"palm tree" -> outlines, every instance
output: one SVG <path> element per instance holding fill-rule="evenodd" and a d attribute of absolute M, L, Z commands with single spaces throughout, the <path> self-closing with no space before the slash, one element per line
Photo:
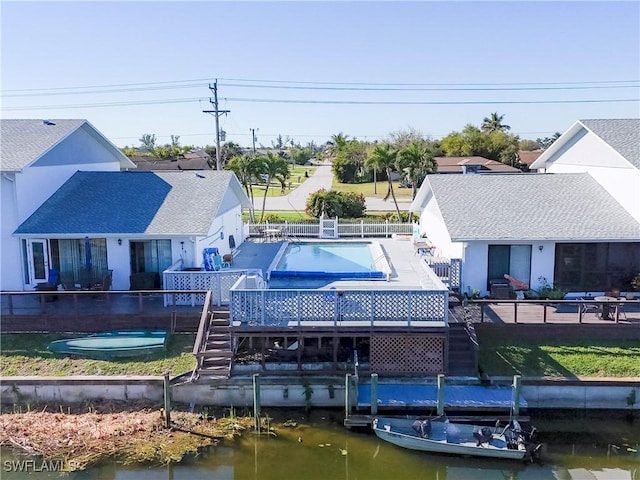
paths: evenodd
<path fill-rule="evenodd" d="M 505 115 L 500 115 L 496 112 L 491 113 L 490 117 L 485 117 L 481 126 L 481 130 L 486 133 L 491 133 L 497 131 L 507 131 L 511 129 L 511 127 L 502 123 L 503 118 L 504 119 Z"/>
<path fill-rule="evenodd" d="M 227 169 L 233 171 L 244 188 L 253 205 L 254 198 L 253 185 L 263 168 L 262 163 L 259 158 L 252 155 L 233 156 L 226 166 Z M 252 221 L 255 221 L 253 207 L 249 211 L 250 213 Z"/>
<path fill-rule="evenodd" d="M 427 174 L 437 172 L 437 164 L 432 153 L 424 144 L 417 140 L 412 140 L 407 146 L 398 152 L 397 163 L 397 167 L 399 171 L 406 171 L 409 178 L 412 184 L 412 198 L 415 198 L 417 191 L 417 186 L 420 179 Z"/>
<path fill-rule="evenodd" d="M 377 171 L 385 171 L 387 176 L 388 184 L 388 192 L 384 199 L 387 200 L 390 194 L 392 196 L 398 216 L 399 222 L 402 219 L 392 183 L 391 174 L 396 162 L 397 155 L 397 151 L 393 150 L 390 144 L 386 143 L 381 145 L 377 145 L 371 152 L 366 160 L 366 165 L 371 168 Z"/>
<path fill-rule="evenodd" d="M 329 159 L 333 159 L 337 156 L 341 149 L 343 149 L 346 144 L 348 140 L 348 136 L 340 132 L 340 133 L 332 135 L 330 140 L 326 142 L 325 153 Z"/>
<path fill-rule="evenodd" d="M 262 169 L 261 174 L 266 175 L 266 186 L 264 195 L 260 222 L 263 221 L 266 203 L 266 199 L 271 181 L 276 178 L 290 178 L 289 164 L 284 159 L 277 155 L 271 152 L 261 159 Z"/>

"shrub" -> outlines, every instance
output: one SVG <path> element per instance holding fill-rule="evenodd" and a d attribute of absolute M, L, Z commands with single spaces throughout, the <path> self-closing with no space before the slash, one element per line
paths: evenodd
<path fill-rule="evenodd" d="M 550 284 L 545 277 L 539 277 L 538 280 L 541 286 L 537 291 L 539 298 L 544 299 L 555 300 L 559 300 L 563 299 L 567 292 L 561 289 L 557 288 Z"/>
<path fill-rule="evenodd" d="M 322 189 L 313 193 L 308 197 L 305 210 L 307 214 L 318 219 L 323 215 L 326 217 L 335 217 L 358 218 L 364 216 L 365 206 L 365 199 L 363 195 L 350 192 L 341 192 L 333 190 L 326 190 Z"/>

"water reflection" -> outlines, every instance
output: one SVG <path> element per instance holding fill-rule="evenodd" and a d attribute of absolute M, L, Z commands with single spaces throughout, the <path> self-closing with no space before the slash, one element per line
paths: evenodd
<path fill-rule="evenodd" d="M 70 474 L 69 479 L 128 480 L 197 480 L 201 479 L 230 480 L 334 480 L 380 479 L 489 480 L 640 480 L 640 455 L 628 450 L 640 442 L 639 426 L 624 421 L 551 419 L 538 422 L 547 446 L 544 463 L 531 465 L 487 459 L 459 458 L 408 451 L 381 441 L 372 434 L 345 430 L 336 419 L 329 420 L 325 418 L 300 424 L 293 428 L 279 428 L 277 436 L 248 434 L 239 439 L 211 449 L 201 456 L 189 459 L 178 465 L 163 467 L 128 467 L 111 463 L 89 471 Z M 6 460 L 12 458 L 3 450 L 1 479 L 6 480 L 22 480 L 28 477 L 25 472 L 6 471 Z M 33 479 L 58 478 L 58 474 L 31 471 Z"/>

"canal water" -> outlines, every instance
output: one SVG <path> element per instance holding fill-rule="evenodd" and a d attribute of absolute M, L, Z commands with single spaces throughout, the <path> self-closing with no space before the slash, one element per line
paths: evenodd
<path fill-rule="evenodd" d="M 545 442 L 544 460 L 537 464 L 444 456 L 409 451 L 386 443 L 366 431 L 348 431 L 341 424 L 341 416 L 335 412 L 312 412 L 310 417 L 292 416 L 293 426 L 277 428 L 277 435 L 247 434 L 233 441 L 227 441 L 199 455 L 172 466 L 124 466 L 111 462 L 84 472 L 76 472 L 64 477 L 74 480 L 85 479 L 110 480 L 198 480 L 202 479 L 225 480 L 367 480 L 386 479 L 465 480 L 470 479 L 495 480 L 640 480 L 640 455 L 637 451 L 640 443 L 640 419 L 623 417 L 611 418 L 601 414 L 597 417 L 582 414 L 558 416 L 532 416 L 532 422 L 541 431 L 539 439 Z M 32 464 L 21 464 L 29 471 L 17 472 L 10 463 L 23 458 L 3 449 L 1 478 L 5 480 L 58 478 L 60 474 L 43 471 L 37 461 Z"/>

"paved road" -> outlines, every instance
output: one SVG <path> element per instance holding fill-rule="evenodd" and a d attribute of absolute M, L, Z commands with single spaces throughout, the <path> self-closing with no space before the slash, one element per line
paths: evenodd
<path fill-rule="evenodd" d="M 310 177 L 298 187 L 292 191 L 288 195 L 275 197 L 266 197 L 265 211 L 295 211 L 304 212 L 307 198 L 310 194 L 322 188 L 326 189 L 330 189 L 332 184 L 333 176 L 330 165 L 320 165 Z M 380 198 L 370 197 L 366 197 L 365 202 L 367 210 L 372 211 L 395 211 L 395 205 L 392 199 L 385 201 Z M 262 208 L 263 197 L 254 197 L 254 207 L 256 212 L 260 212 Z M 411 202 L 406 200 L 397 202 L 401 211 L 407 211 Z"/>

